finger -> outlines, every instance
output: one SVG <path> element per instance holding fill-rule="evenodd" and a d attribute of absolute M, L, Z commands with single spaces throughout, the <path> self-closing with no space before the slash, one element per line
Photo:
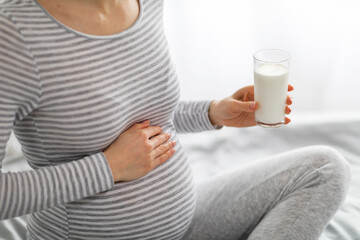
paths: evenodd
<path fill-rule="evenodd" d="M 166 152 L 172 148 L 176 145 L 176 142 L 174 141 L 169 141 L 169 142 L 162 144 L 153 150 L 152 155 L 153 153 L 154 158 L 155 158 L 166 153 Z"/>
<path fill-rule="evenodd" d="M 244 112 L 254 112 L 256 109 L 258 105 L 257 102 L 251 102 L 253 101 L 245 102 L 244 102 L 233 99 L 230 104 L 230 111 L 233 112 L 237 113 Z"/>
<path fill-rule="evenodd" d="M 253 100 L 254 98 L 254 87 L 255 86 L 251 85 L 242 88 L 236 91 L 232 96 L 234 99 L 246 101 L 249 100 Z M 245 97 L 248 100 L 244 100 Z"/>
<path fill-rule="evenodd" d="M 285 124 L 289 124 L 291 121 L 288 117 L 285 117 Z"/>
<path fill-rule="evenodd" d="M 163 154 L 154 159 L 153 162 L 155 166 L 155 167 L 160 165 L 169 159 L 175 152 L 176 151 L 172 148 Z"/>
<path fill-rule="evenodd" d="M 241 100 L 245 102 L 246 102 L 250 100 L 248 96 L 249 96 L 249 92 L 246 92 L 244 95 L 244 96 Z"/>
<path fill-rule="evenodd" d="M 254 86 L 249 86 L 248 85 L 247 90 L 246 96 L 243 101 L 254 101 Z"/>
<path fill-rule="evenodd" d="M 161 133 L 164 130 L 161 127 L 157 126 L 149 126 L 146 128 L 142 129 L 142 130 L 145 134 L 147 138 L 149 138 L 153 136 L 155 136 Z"/>
<path fill-rule="evenodd" d="M 294 89 L 294 87 L 292 85 L 288 84 L 288 91 L 293 91 Z"/>
<path fill-rule="evenodd" d="M 133 130 L 145 128 L 149 126 L 150 122 L 150 120 L 145 120 L 145 121 L 133 124 L 128 130 Z"/>
<path fill-rule="evenodd" d="M 285 114 L 290 114 L 291 112 L 291 108 L 288 106 L 286 106 L 285 109 Z"/>
<path fill-rule="evenodd" d="M 171 135 L 168 133 L 162 133 L 162 134 L 155 136 L 150 139 L 150 142 L 153 147 L 153 149 L 154 149 L 159 146 L 165 142 L 170 139 Z"/>
<path fill-rule="evenodd" d="M 290 96 L 288 94 L 287 97 L 286 103 L 287 105 L 291 105 L 292 104 L 292 100 Z"/>

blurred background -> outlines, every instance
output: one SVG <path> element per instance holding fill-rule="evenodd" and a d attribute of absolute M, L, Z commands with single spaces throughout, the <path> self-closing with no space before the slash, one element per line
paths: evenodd
<path fill-rule="evenodd" d="M 293 122 L 305 116 L 314 117 L 314 113 L 337 118 L 360 116 L 360 76 L 358 72 L 360 68 L 360 2 L 356 0 L 304 0 L 300 1 L 282 0 L 228 0 L 224 1 L 208 0 L 183 0 L 179 1 L 167 0 L 165 4 L 165 28 L 171 52 L 179 77 L 183 99 L 219 99 L 232 94 L 236 90 L 242 87 L 253 83 L 253 60 L 252 56 L 255 51 L 266 48 L 278 48 L 288 51 L 291 55 L 289 83 L 295 86 L 295 91 L 291 94 L 294 99 L 292 118 Z"/>
<path fill-rule="evenodd" d="M 351 165 L 352 173 L 351 187 L 344 203 L 324 231 L 320 240 L 349 240 L 360 239 L 360 208 L 359 204 L 360 192 L 360 92 L 360 0 L 228 0 L 224 1 L 212 0 L 164 0 L 165 28 L 171 53 L 178 73 L 183 99 L 220 99 L 230 95 L 238 89 L 253 83 L 253 53 L 264 48 L 276 48 L 285 50 L 291 54 L 289 81 L 296 89 L 291 94 L 294 100 L 290 117 L 293 123 L 279 129 L 268 130 L 259 127 L 234 129 L 226 128 L 220 131 L 205 132 L 195 135 L 181 135 L 180 139 L 188 153 L 196 182 L 230 169 L 289 150 L 312 145 L 325 145 L 333 147 L 343 155 Z"/>

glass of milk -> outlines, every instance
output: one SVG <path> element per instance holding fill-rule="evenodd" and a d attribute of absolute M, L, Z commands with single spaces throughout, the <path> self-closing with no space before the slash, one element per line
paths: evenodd
<path fill-rule="evenodd" d="M 258 104 L 258 108 L 255 112 L 255 120 L 257 125 L 268 128 L 274 128 L 282 126 L 285 122 L 285 111 L 288 88 L 288 73 L 290 54 L 280 49 L 265 49 L 256 52 L 253 56 L 254 60 L 254 88 L 255 100 Z"/>

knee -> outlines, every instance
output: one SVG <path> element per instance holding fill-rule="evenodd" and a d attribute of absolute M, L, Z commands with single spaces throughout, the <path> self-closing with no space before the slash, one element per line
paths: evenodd
<path fill-rule="evenodd" d="M 345 199 L 350 184 L 351 176 L 351 172 L 350 165 L 346 159 L 334 148 L 327 146 L 320 145 L 312 147 L 312 165 L 316 167 L 319 171 L 323 184 L 329 185 L 329 190 L 335 195 L 337 195 L 341 199 Z"/>

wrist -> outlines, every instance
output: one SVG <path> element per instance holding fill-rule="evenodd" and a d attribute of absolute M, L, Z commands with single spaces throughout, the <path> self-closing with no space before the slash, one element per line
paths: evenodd
<path fill-rule="evenodd" d="M 118 176 L 116 176 L 116 172 L 114 171 L 115 167 L 114 167 L 111 155 L 106 151 L 103 151 L 105 157 L 108 163 L 110 169 L 112 173 L 114 183 L 118 181 L 119 181 Z"/>
<path fill-rule="evenodd" d="M 218 119 L 217 114 L 217 107 L 219 103 L 219 100 L 213 100 L 210 104 L 208 112 L 209 119 L 211 123 L 214 127 L 219 127 L 223 126 L 222 122 Z"/>

